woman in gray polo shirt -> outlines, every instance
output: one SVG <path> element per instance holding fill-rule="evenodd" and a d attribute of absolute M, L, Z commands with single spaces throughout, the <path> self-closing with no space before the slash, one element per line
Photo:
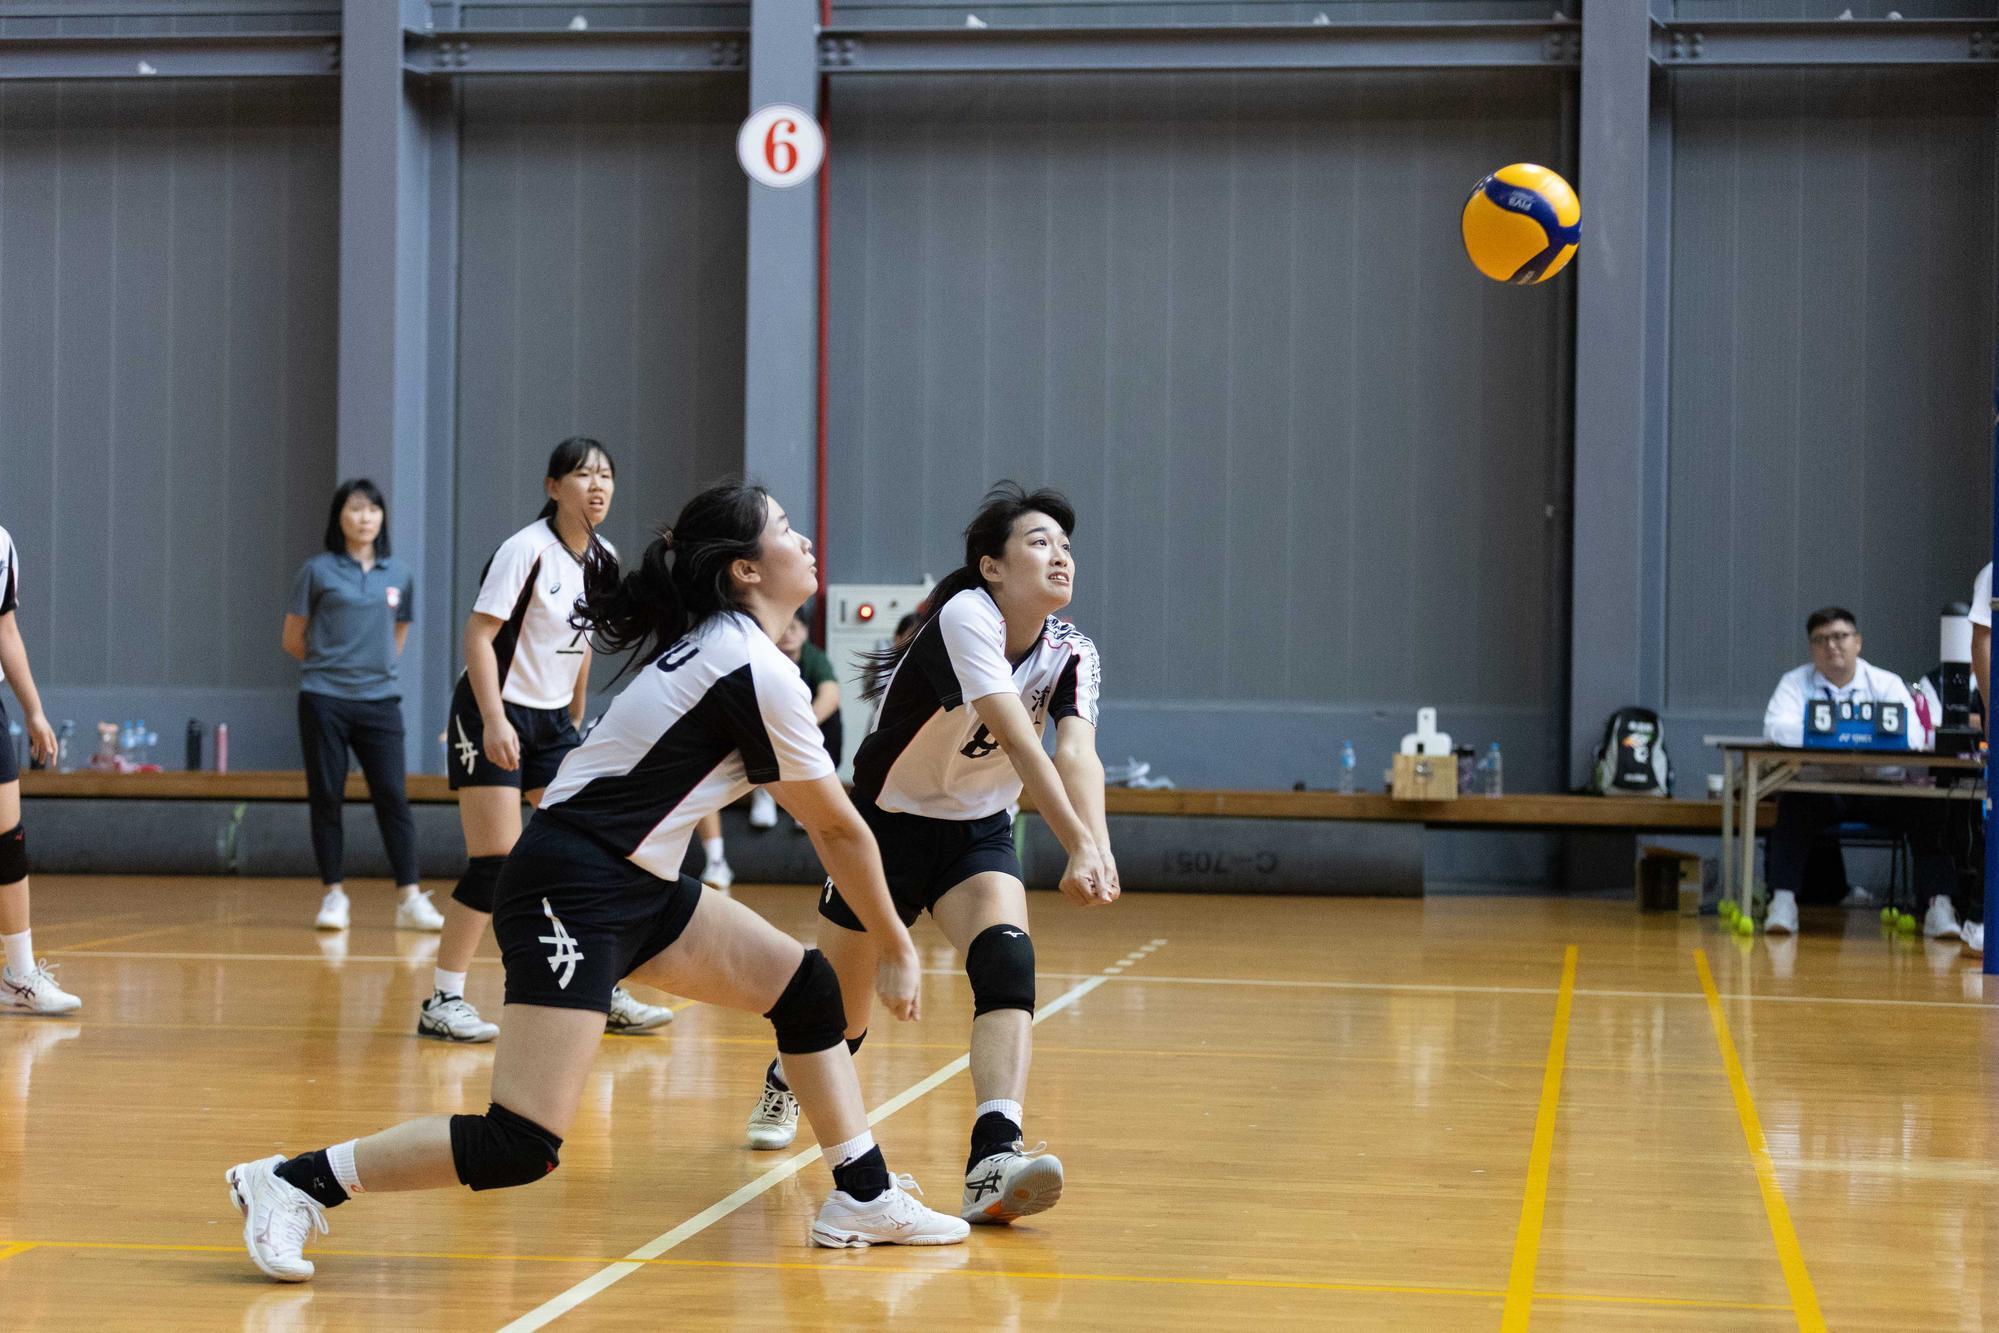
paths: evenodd
<path fill-rule="evenodd" d="M 303 663 L 298 715 L 309 797 L 313 848 L 326 892 L 316 920 L 318 930 L 347 930 L 350 910 L 344 884 L 342 812 L 350 749 L 361 765 L 401 896 L 395 919 L 397 929 L 440 931 L 444 919 L 418 886 L 414 825 L 405 791 L 404 729 L 397 665 L 412 619 L 413 576 L 406 565 L 390 556 L 384 498 L 371 480 L 345 481 L 334 493 L 325 534 L 325 550 L 308 560 L 299 571 L 283 627 L 283 649 Z"/>

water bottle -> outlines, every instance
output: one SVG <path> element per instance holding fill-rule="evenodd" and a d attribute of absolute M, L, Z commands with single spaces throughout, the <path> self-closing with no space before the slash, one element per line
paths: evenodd
<path fill-rule="evenodd" d="M 1354 795 L 1356 788 L 1356 775 L 1357 761 L 1354 747 L 1350 741 L 1343 742 L 1339 758 L 1339 765 L 1337 781 L 1337 791 L 1343 795 Z"/>
<path fill-rule="evenodd" d="M 134 723 L 129 719 L 120 724 L 118 735 L 118 743 L 117 754 L 119 758 L 136 763 L 136 750 L 137 746 Z"/>
<path fill-rule="evenodd" d="M 197 719 L 190 718 L 187 727 L 184 754 L 184 768 L 190 772 L 200 771 L 202 767 L 203 740 L 204 736 L 202 725 Z"/>
<path fill-rule="evenodd" d="M 218 723 L 215 728 L 214 753 L 215 760 L 214 771 L 220 773 L 228 773 L 228 744 L 229 736 L 227 723 Z"/>
<path fill-rule="evenodd" d="M 76 726 L 74 719 L 64 719 L 57 730 L 57 748 L 55 760 L 56 771 L 66 772 L 71 770 L 72 764 L 71 742 Z"/>
<path fill-rule="evenodd" d="M 1482 764 L 1484 795 L 1488 797 L 1499 797 L 1503 795 L 1502 757 L 1499 742 L 1492 742 Z"/>
<path fill-rule="evenodd" d="M 150 762 L 151 756 L 148 741 L 148 729 L 145 719 L 141 718 L 134 721 L 134 762 L 141 764 Z"/>
<path fill-rule="evenodd" d="M 143 746 L 146 764 L 158 766 L 158 754 L 159 736 L 157 732 L 147 729 L 144 735 Z"/>

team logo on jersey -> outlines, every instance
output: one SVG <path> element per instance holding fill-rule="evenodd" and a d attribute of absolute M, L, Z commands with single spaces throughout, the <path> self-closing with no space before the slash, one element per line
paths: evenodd
<path fill-rule="evenodd" d="M 464 728 L 462 717 L 454 715 L 452 721 L 458 737 L 455 747 L 461 769 L 468 774 L 472 772 L 479 748 L 471 741 Z"/>
<path fill-rule="evenodd" d="M 988 758 L 999 749 L 999 743 L 986 726 L 982 723 L 968 744 L 961 748 L 959 753 L 964 757 L 975 760 Z"/>
<path fill-rule="evenodd" d="M 577 964 L 584 956 L 569 933 L 553 912 L 548 899 L 543 898 L 544 914 L 551 923 L 554 934 L 539 936 L 539 942 L 553 946 L 548 962 L 552 972 L 561 972 L 557 985 L 564 990 L 572 980 Z"/>
<path fill-rule="evenodd" d="M 559 576 L 556 581 L 548 587 L 547 592 L 549 596 L 554 596 L 560 593 L 562 585 Z"/>
<path fill-rule="evenodd" d="M 391 585 L 386 592 L 386 599 L 388 607 L 393 610 L 399 608 L 401 597 L 400 588 Z"/>

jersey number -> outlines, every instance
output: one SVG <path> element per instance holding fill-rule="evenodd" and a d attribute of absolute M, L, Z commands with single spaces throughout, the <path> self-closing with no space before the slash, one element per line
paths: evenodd
<path fill-rule="evenodd" d="M 685 644 L 670 648 L 656 663 L 659 670 L 670 673 L 684 665 L 699 653 L 699 645 Z"/>
<path fill-rule="evenodd" d="M 971 741 L 960 752 L 963 757 L 976 760 L 987 758 L 999 748 L 999 742 L 991 734 L 985 725 L 981 724 Z"/>

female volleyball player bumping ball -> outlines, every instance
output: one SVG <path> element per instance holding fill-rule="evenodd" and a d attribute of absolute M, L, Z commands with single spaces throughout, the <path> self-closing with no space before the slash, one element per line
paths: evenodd
<path fill-rule="evenodd" d="M 506 1007 L 494 1063 L 491 1106 L 485 1115 L 431 1116 L 315 1152 L 243 1163 L 226 1172 L 233 1204 L 245 1215 L 245 1242 L 256 1267 L 278 1280 L 303 1281 L 314 1273 L 301 1251 L 330 1208 L 357 1193 L 467 1185 L 476 1190 L 528 1184 L 551 1172 L 581 1096 L 617 979 L 627 974 L 680 995 L 762 1014 L 772 1022 L 788 1073 L 831 1165 L 835 1187 L 809 1232 L 816 1245 L 957 1244 L 969 1226 L 917 1203 L 909 1177 L 892 1178 L 871 1133 L 844 1033 L 842 987 L 826 961 L 733 900 L 677 873 L 699 818 L 763 784 L 804 824 L 870 935 L 874 989 L 897 1018 L 916 1019 L 921 962 L 891 902 L 874 840 L 835 776 L 801 678 L 774 640 L 817 585 L 810 544 L 760 488 L 724 485 L 699 494 L 621 582 L 608 553 L 594 546 L 576 621 L 607 651 L 630 649 L 641 666 L 588 739 L 566 757 L 498 880 L 493 920 L 506 972 Z"/>
<path fill-rule="evenodd" d="M 454 690 L 446 737 L 448 781 L 457 796 L 469 863 L 447 905 L 432 994 L 420 1007 L 417 1034 L 446 1041 L 486 1042 L 498 1032 L 464 997 L 466 974 L 493 910 L 494 888 L 507 855 L 522 831 L 521 805 L 536 803 L 565 756 L 577 746 L 587 696 L 590 650 L 584 634 L 569 622 L 584 581 L 582 558 L 592 548 L 614 565 L 615 551 L 593 533 L 607 516 L 615 488 L 615 464 L 596 440 L 576 436 L 555 446 L 545 473 L 546 503 L 535 521 L 506 540 L 488 561 L 464 636 L 465 669 Z M 620 987 L 614 991 L 607 1027 L 614 1032 L 641 1032 L 671 1022 L 671 1009 L 642 1004 Z"/>
<path fill-rule="evenodd" d="M 968 1222 L 1001 1224 L 1051 1208 L 1061 1195 L 1064 1174 L 1059 1158 L 1024 1148 L 1022 1121 L 1035 1001 L 1035 958 L 1009 812 L 1024 787 L 1070 857 L 1059 888 L 1075 904 L 1106 904 L 1121 893 L 1105 821 L 1103 769 L 1094 747 L 1101 670 L 1094 644 L 1057 616 L 1074 593 L 1073 508 L 1058 491 L 1028 492 L 1009 481 L 991 490 L 965 532 L 965 561 L 930 594 L 928 618 L 913 635 L 873 660 L 869 695 L 882 697 L 878 719 L 855 756 L 854 800 L 878 841 L 898 916 L 905 926 L 927 909 L 963 958 L 975 1000 L 969 1059 L 977 1105 L 960 1214 Z M 849 1046 L 857 1050 L 867 1028 L 869 979 L 900 933 L 884 937 L 865 924 L 839 870 L 829 864 L 819 942 L 842 982 Z M 796 1133 L 793 1060 L 782 1053 L 771 1065 L 747 1134 L 753 1148 L 784 1148 Z M 1053 763 L 1042 747 L 1041 728 L 1055 720 L 1057 744 Z"/>

